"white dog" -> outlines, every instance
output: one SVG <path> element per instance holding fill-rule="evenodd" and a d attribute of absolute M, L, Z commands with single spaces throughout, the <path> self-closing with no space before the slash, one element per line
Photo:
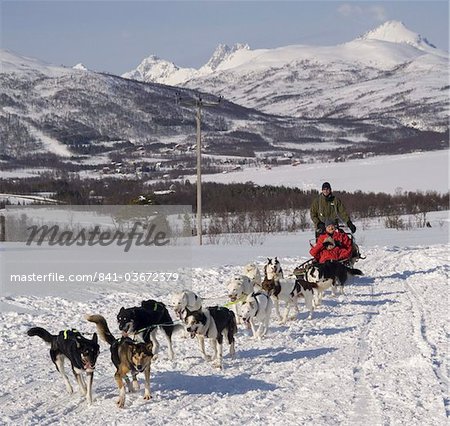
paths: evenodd
<path fill-rule="evenodd" d="M 171 301 L 171 305 L 172 305 L 177 317 L 182 320 L 183 313 L 186 309 L 190 312 L 200 310 L 202 306 L 202 298 L 198 296 L 193 292 L 189 290 L 182 290 L 182 291 L 173 295 Z"/>
<path fill-rule="evenodd" d="M 251 263 L 246 265 L 245 264 L 243 271 L 243 275 L 247 276 L 250 280 L 254 288 L 256 285 L 256 287 L 261 288 L 261 281 L 262 283 L 260 271 L 255 263 Z"/>
<path fill-rule="evenodd" d="M 253 292 L 253 286 L 251 282 L 250 278 L 244 275 L 236 275 L 229 280 L 227 284 L 228 295 L 230 300 L 232 303 L 232 307 L 235 313 L 238 323 L 240 323 L 240 306 L 247 296 Z"/>
<path fill-rule="evenodd" d="M 253 333 L 253 337 L 260 339 L 267 333 L 273 304 L 272 300 L 268 294 L 264 292 L 255 292 L 249 295 L 248 295 L 242 306 L 241 317 L 244 323 L 249 323 Z M 255 322 L 260 323 L 257 331 Z"/>

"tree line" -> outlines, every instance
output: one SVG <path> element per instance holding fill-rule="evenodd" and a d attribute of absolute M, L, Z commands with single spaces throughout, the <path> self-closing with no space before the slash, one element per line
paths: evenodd
<path fill-rule="evenodd" d="M 64 174 L 50 174 L 14 180 L 8 179 L 0 179 L 0 193 L 31 194 L 39 192 L 49 192 L 54 194 L 54 198 L 66 204 L 136 204 L 143 203 L 165 205 L 190 205 L 195 213 L 196 207 L 196 184 L 188 182 L 163 182 L 147 185 L 141 180 L 126 180 L 114 178 L 94 179 L 80 179 L 76 175 Z M 202 186 L 202 209 L 205 214 L 217 214 L 222 215 L 269 211 L 292 211 L 309 209 L 312 201 L 318 194 L 318 190 L 304 190 L 284 186 L 256 185 L 251 182 L 227 184 L 205 182 Z M 352 218 L 360 218 L 407 214 L 415 214 L 432 211 L 447 210 L 449 206 L 449 193 L 439 193 L 435 191 L 403 191 L 399 189 L 395 194 L 355 191 L 357 192 L 338 191 L 334 194 L 341 198 Z M 170 194 L 158 195 L 154 192 L 171 188 Z"/>

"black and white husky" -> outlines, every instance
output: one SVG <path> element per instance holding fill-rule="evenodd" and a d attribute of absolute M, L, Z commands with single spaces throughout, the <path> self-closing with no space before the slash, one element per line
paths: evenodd
<path fill-rule="evenodd" d="M 188 312 L 184 320 L 186 324 L 186 329 L 190 334 L 192 338 L 197 336 L 199 341 L 200 349 L 205 360 L 210 361 L 216 360 L 215 366 L 219 368 L 223 368 L 223 349 L 222 345 L 224 336 L 227 339 L 230 346 L 229 352 L 231 357 L 234 357 L 235 351 L 235 341 L 234 336 L 237 332 L 236 318 L 233 312 L 226 307 L 209 307 L 193 312 Z M 214 353 L 212 357 L 206 354 L 204 340 L 206 338 L 211 339 Z"/>
<path fill-rule="evenodd" d="M 67 390 L 69 394 L 73 393 L 73 389 L 65 372 L 64 365 L 65 358 L 70 361 L 74 375 L 79 386 L 81 394 L 86 397 L 88 403 L 92 404 L 92 388 L 95 365 L 100 349 L 98 342 L 97 334 L 94 333 L 91 341 L 80 334 L 77 330 L 66 330 L 60 331 L 58 335 L 53 335 L 43 328 L 39 327 L 33 327 L 27 331 L 28 336 L 38 336 L 50 345 L 50 357 L 64 381 Z M 87 385 L 84 379 L 83 372 L 87 374 Z"/>
<path fill-rule="evenodd" d="M 264 267 L 264 274 L 265 278 L 269 279 L 279 279 L 284 278 L 284 275 L 283 270 L 279 261 L 277 257 L 273 258 L 267 258 L 267 262 Z"/>
<path fill-rule="evenodd" d="M 269 326 L 270 318 L 273 306 L 273 301 L 267 293 L 263 292 L 254 292 L 248 295 L 242 306 L 241 313 L 241 317 L 244 323 L 249 323 L 253 333 L 253 337 L 260 339 L 267 333 Z M 260 323 L 258 328 L 256 331 L 256 323 Z"/>
<path fill-rule="evenodd" d="M 262 283 L 263 290 L 267 292 L 274 301 L 275 311 L 282 325 L 285 324 L 288 319 L 291 305 L 297 313 L 299 313 L 298 304 L 298 298 L 301 294 L 300 288 L 294 277 L 287 277 L 289 278 L 271 279 L 265 278 Z M 280 311 L 279 305 L 280 300 L 285 302 L 286 305 L 284 314 L 282 318 Z"/>
<path fill-rule="evenodd" d="M 274 301 L 276 313 L 282 324 L 286 323 L 289 315 L 290 305 L 294 308 L 297 313 L 299 312 L 298 305 L 298 298 L 301 294 L 299 285 L 296 282 L 295 276 L 283 278 L 283 272 L 280 263 L 276 257 L 273 259 L 269 258 L 264 268 L 265 277 L 262 283 L 262 289 L 270 295 Z M 280 299 L 286 303 L 286 309 L 283 319 L 281 316 L 279 308 L 279 303 Z"/>
<path fill-rule="evenodd" d="M 354 275 L 363 275 L 363 273 L 360 269 L 351 268 L 338 261 L 328 261 L 322 264 L 314 264 L 307 268 L 304 276 L 306 281 L 313 283 L 320 283 L 323 287 L 327 286 L 332 288 L 334 294 L 339 286 L 340 294 L 344 294 L 344 284 L 346 283 L 349 274 Z"/>

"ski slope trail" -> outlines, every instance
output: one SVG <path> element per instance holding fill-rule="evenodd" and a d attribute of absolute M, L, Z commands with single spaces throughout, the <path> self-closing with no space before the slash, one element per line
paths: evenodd
<path fill-rule="evenodd" d="M 85 286 L 82 301 L 53 296 L 12 296 L 0 298 L 0 304 L 9 308 L 1 313 L 0 338 L 1 343 L 0 360 L 5 385 L 0 392 L 2 411 L 0 418 L 2 424 L 50 425 L 107 424 L 164 425 L 193 424 L 262 425 L 273 424 L 296 425 L 308 424 L 371 425 L 399 424 L 418 425 L 447 425 L 449 412 L 448 315 L 448 285 L 450 272 L 447 243 L 423 246 L 362 248 L 367 258 L 355 264 L 365 276 L 351 278 L 345 287 L 345 295 L 335 297 L 326 292 L 323 303 L 310 321 L 302 300 L 300 304 L 300 314 L 283 326 L 273 314 L 268 335 L 261 341 L 252 339 L 246 329 L 240 328 L 236 340 L 236 359 L 228 358 L 228 346 L 224 345 L 224 368 L 221 372 L 202 359 L 195 339 L 184 338 L 181 333 L 174 335 L 175 361 L 168 361 L 166 340 L 159 334 L 161 349 L 159 359 L 153 363 L 151 379 L 152 401 L 143 400 L 143 377 L 140 377 L 141 391 L 127 395 L 125 409 L 118 409 L 115 404 L 118 394 L 113 377 L 114 371 L 107 345 L 102 342 L 94 380 L 94 403 L 89 407 L 78 391 L 68 365 L 66 369 L 75 392 L 69 396 L 49 357 L 47 345 L 39 338 L 29 338 L 25 333 L 31 326 L 41 326 L 54 333 L 67 328 L 76 328 L 89 336 L 96 330 L 83 318 L 86 313 L 99 313 L 106 317 L 113 333 L 119 335 L 115 317 L 121 306 L 137 306 L 143 299 L 153 298 L 169 303 L 171 294 L 187 286 L 205 299 L 205 305 L 226 304 L 226 281 L 249 261 L 256 261 L 262 269 L 265 258 L 243 259 L 242 264 L 226 264 L 205 268 L 198 267 L 176 284 L 165 284 L 158 287 L 126 282 L 100 286 L 95 283 Z M 294 256 L 279 258 L 287 274 L 306 259 Z"/>

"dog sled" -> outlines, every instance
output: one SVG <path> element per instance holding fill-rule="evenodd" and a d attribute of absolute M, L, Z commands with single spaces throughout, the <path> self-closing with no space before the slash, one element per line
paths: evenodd
<path fill-rule="evenodd" d="M 347 235 L 351 242 L 352 246 L 352 251 L 350 257 L 346 259 L 338 261 L 351 269 L 354 265 L 358 260 L 367 258 L 364 256 L 362 256 L 358 245 L 355 240 L 353 233 L 344 231 L 341 227 L 339 230 Z M 320 264 L 315 258 L 311 258 L 295 268 L 294 273 L 297 277 L 304 276 L 307 271 L 312 267 Z M 316 242 L 315 238 L 309 240 L 310 247 L 313 247 Z"/>

